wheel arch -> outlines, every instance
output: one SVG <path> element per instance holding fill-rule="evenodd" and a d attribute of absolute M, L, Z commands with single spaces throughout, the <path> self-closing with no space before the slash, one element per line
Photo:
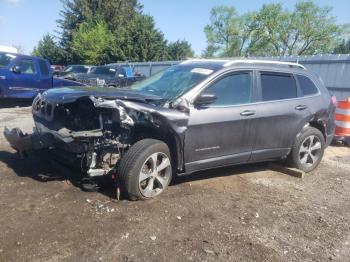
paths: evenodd
<path fill-rule="evenodd" d="M 320 120 L 314 120 L 310 121 L 308 126 L 314 127 L 315 128 L 319 130 L 319 131 L 323 134 L 325 141 L 327 137 L 326 136 L 326 123 L 324 121 Z"/>
<path fill-rule="evenodd" d="M 149 138 L 159 140 L 165 143 L 168 147 L 171 155 L 172 164 L 177 170 L 182 170 L 183 166 L 181 144 L 181 142 L 173 132 L 166 128 L 159 128 L 146 125 L 139 125 L 134 127 L 132 134 L 132 144 L 133 144 L 143 139 Z"/>

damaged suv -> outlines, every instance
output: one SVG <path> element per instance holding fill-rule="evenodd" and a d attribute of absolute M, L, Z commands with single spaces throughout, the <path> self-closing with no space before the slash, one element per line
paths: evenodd
<path fill-rule="evenodd" d="M 5 135 L 10 144 L 21 153 L 25 152 L 46 149 L 52 154 L 52 158 L 61 163 L 76 168 L 92 180 L 97 177 L 112 175 L 123 192 L 131 199 L 146 199 L 155 197 L 165 190 L 175 174 L 188 174 L 193 172 L 222 166 L 284 159 L 296 168 L 308 172 L 316 168 L 322 158 L 325 148 L 332 141 L 334 130 L 334 113 L 335 107 L 326 88 L 318 78 L 301 65 L 293 63 L 253 60 L 188 60 L 135 84 L 128 89 L 108 89 L 89 87 L 62 88 L 49 90 L 35 98 L 32 108 L 36 131 L 31 135 L 25 135 L 18 129 L 11 130 L 5 129 Z"/>

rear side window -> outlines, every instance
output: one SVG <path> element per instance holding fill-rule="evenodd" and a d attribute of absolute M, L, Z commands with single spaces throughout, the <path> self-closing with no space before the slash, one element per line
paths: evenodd
<path fill-rule="evenodd" d="M 215 102 L 210 105 L 217 106 L 225 106 L 241 104 L 245 104 L 251 102 L 252 84 L 252 77 L 250 72 L 240 72 L 242 73 L 237 73 L 230 75 L 224 77 L 219 80 L 206 89 L 205 93 L 214 94 L 217 98 Z"/>
<path fill-rule="evenodd" d="M 299 75 L 297 77 L 300 87 L 302 91 L 305 96 L 310 95 L 317 94 L 318 92 L 318 90 L 314 83 L 307 77 Z"/>
<path fill-rule="evenodd" d="M 270 73 L 266 73 L 262 72 L 261 75 L 262 101 L 269 101 L 286 99 L 295 98 L 297 97 L 297 88 L 296 83 L 294 77 L 290 74 Z"/>
<path fill-rule="evenodd" d="M 49 75 L 49 71 L 46 63 L 44 60 L 37 60 L 39 61 L 39 65 L 40 69 L 42 75 L 47 76 Z"/>

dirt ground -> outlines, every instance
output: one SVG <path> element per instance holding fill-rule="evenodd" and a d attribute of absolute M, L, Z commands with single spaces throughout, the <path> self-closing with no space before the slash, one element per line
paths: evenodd
<path fill-rule="evenodd" d="M 0 133 L 0 261 L 328 261 L 350 261 L 350 147 L 329 147 L 319 168 L 302 179 L 269 170 L 266 164 L 230 167 L 203 172 L 180 178 L 160 197 L 154 200 L 133 202 L 125 200 L 116 201 L 111 197 L 113 192 L 108 188 L 96 193 L 85 193 L 70 180 L 59 178 L 46 181 L 39 176 L 51 170 L 39 158 L 33 156 L 21 161 L 8 145 Z M 0 130 L 6 125 L 13 127 L 19 126 L 30 132 L 33 126 L 29 107 L 0 109 Z"/>

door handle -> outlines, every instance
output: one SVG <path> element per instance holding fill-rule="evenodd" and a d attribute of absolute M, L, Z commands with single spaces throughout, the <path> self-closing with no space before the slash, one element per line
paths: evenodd
<path fill-rule="evenodd" d="M 307 109 L 307 106 L 305 105 L 299 105 L 295 107 L 295 109 L 300 111 L 303 110 Z"/>
<path fill-rule="evenodd" d="M 255 115 L 255 111 L 247 110 L 242 112 L 239 114 L 242 116 L 248 116 Z"/>

